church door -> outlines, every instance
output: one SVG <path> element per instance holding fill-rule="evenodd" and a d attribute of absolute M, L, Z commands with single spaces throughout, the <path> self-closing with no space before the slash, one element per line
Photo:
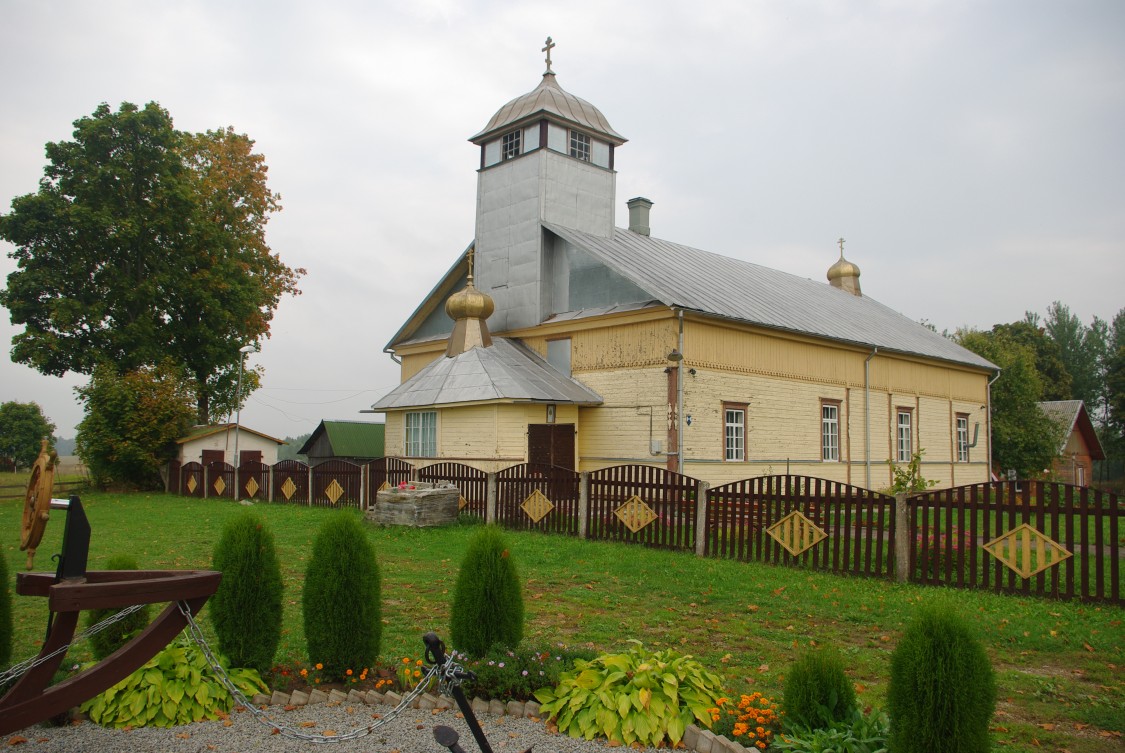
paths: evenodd
<path fill-rule="evenodd" d="M 528 463 L 533 464 L 545 464 L 554 465 L 573 470 L 575 469 L 575 451 L 574 444 L 575 424 L 539 424 L 528 426 Z"/>

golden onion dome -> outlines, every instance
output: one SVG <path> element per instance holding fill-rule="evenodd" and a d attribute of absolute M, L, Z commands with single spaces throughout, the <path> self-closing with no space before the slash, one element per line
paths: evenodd
<path fill-rule="evenodd" d="M 446 312 L 454 321 L 471 318 L 484 320 L 491 316 L 495 309 L 495 305 L 492 298 L 474 287 L 471 275 L 467 282 L 466 287 L 448 298 L 445 306 Z"/>
<path fill-rule="evenodd" d="M 858 278 L 860 275 L 860 270 L 857 265 L 845 259 L 841 253 L 840 259 L 830 267 L 826 276 L 830 282 L 834 280 L 851 277 Z"/>

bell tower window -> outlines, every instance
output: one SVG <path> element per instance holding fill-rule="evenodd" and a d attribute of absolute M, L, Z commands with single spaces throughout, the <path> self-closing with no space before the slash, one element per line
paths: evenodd
<path fill-rule="evenodd" d="M 570 137 L 569 152 L 570 156 L 585 161 L 590 161 L 591 155 L 591 147 L 590 138 L 587 134 L 574 130 L 570 130 Z"/>
<path fill-rule="evenodd" d="M 521 153 L 521 130 L 515 130 L 504 135 L 502 139 L 502 159 L 505 160 L 519 156 Z"/>

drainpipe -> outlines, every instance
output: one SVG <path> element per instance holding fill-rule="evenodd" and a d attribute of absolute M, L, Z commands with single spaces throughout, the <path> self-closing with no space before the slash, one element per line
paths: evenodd
<path fill-rule="evenodd" d="M 384 348 L 383 352 L 388 355 L 389 355 L 392 361 L 400 366 L 402 364 L 402 360 L 396 356 L 393 350 L 389 348 Z"/>
<path fill-rule="evenodd" d="M 681 359 L 677 365 L 677 417 L 678 427 L 677 432 L 678 442 L 677 469 L 681 476 L 684 472 L 685 446 L 683 405 L 684 397 L 684 360 Z M 684 352 L 684 312 L 682 308 L 678 312 L 679 325 L 678 342 L 678 348 L 681 356 Z"/>
<path fill-rule="evenodd" d="M 987 481 L 991 482 L 992 478 L 992 457 L 991 453 L 992 445 L 991 397 L 991 385 L 1000 378 L 1002 371 L 998 369 L 995 377 L 987 383 L 986 389 L 987 429 L 987 460 L 988 476 Z"/>
<path fill-rule="evenodd" d="M 871 360 L 875 357 L 878 352 L 878 348 L 876 345 L 870 355 L 865 359 L 864 366 L 865 392 L 865 485 L 867 489 L 871 490 L 871 454 L 870 431 L 870 389 L 869 366 Z"/>

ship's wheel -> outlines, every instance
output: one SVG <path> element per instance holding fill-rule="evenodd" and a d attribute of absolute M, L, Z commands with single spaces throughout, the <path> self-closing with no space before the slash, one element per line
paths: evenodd
<path fill-rule="evenodd" d="M 55 461 L 57 456 L 53 451 L 48 452 L 48 440 L 43 438 L 39 454 L 32 468 L 26 489 L 22 520 L 20 550 L 28 552 L 26 569 L 31 570 L 36 550 L 42 539 L 48 519 L 53 490 Z"/>

